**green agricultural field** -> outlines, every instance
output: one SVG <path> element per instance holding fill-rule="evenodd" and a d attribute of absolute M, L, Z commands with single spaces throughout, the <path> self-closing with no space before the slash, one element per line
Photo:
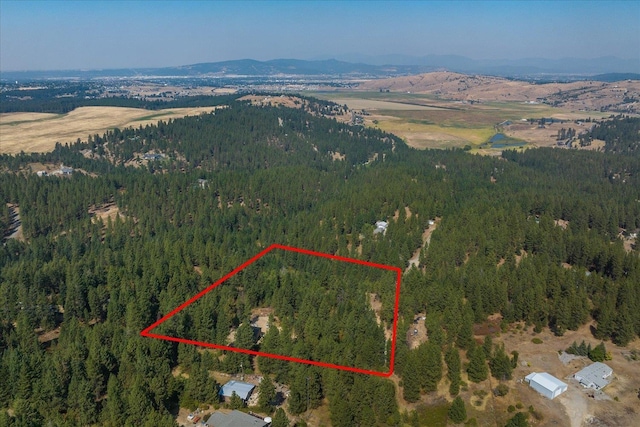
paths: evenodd
<path fill-rule="evenodd" d="M 320 98 L 347 105 L 354 110 L 366 110 L 365 125 L 378 128 L 402 137 L 410 146 L 423 149 L 432 148 L 444 149 L 449 148 L 462 148 L 469 145 L 474 151 L 488 141 L 496 132 L 498 124 L 508 120 L 514 123 L 531 118 L 571 116 L 576 115 L 565 110 L 541 104 L 526 104 L 519 102 L 488 102 L 480 104 L 469 104 L 456 101 L 441 99 L 433 95 L 401 93 L 369 92 L 325 92 L 312 94 Z"/>

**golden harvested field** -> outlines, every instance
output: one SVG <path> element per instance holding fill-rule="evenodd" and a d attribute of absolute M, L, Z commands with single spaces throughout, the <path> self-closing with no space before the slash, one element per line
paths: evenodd
<path fill-rule="evenodd" d="M 418 111 L 433 110 L 438 110 L 441 108 L 432 106 L 413 104 L 408 103 L 401 100 L 381 100 L 361 98 L 336 98 L 331 100 L 336 103 L 342 105 L 348 105 L 349 108 L 355 110 L 391 110 L 395 111 L 404 110 L 414 110 Z"/>
<path fill-rule="evenodd" d="M 86 141 L 88 135 L 103 134 L 107 129 L 144 126 L 148 124 L 155 124 L 160 121 L 211 112 L 219 107 L 176 108 L 163 110 L 149 110 L 119 107 L 80 107 L 66 114 L 22 113 L 9 113 L 0 115 L 0 153 L 16 154 L 22 151 L 27 152 L 44 152 L 51 151 L 55 146 L 56 142 L 74 142 L 79 138 Z"/>

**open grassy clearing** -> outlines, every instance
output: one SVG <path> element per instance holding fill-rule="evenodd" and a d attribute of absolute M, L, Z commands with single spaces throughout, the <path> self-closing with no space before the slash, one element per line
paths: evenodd
<path fill-rule="evenodd" d="M 458 101 L 440 99 L 433 95 L 405 93 L 367 92 L 348 92 L 328 93 L 324 92 L 313 95 L 341 104 L 345 104 L 350 108 L 356 110 L 366 110 L 368 115 L 364 116 L 365 124 L 400 136 L 412 147 L 421 149 L 434 148 L 438 149 L 471 147 L 473 151 L 484 154 L 500 153 L 501 149 L 479 149 L 480 144 L 487 142 L 496 132 L 496 125 L 509 121 L 523 128 L 514 127 L 512 132 L 504 132 L 508 137 L 518 139 L 537 146 L 554 146 L 555 140 L 551 135 L 557 133 L 557 129 L 538 129 L 536 125 L 528 125 L 523 119 L 549 117 L 564 120 L 571 120 L 603 117 L 603 113 L 583 111 L 572 111 L 541 104 L 532 104 L 520 102 L 484 102 L 480 104 L 471 104 Z M 569 122 L 563 127 L 570 127 Z"/>
<path fill-rule="evenodd" d="M 440 110 L 441 107 L 437 106 L 416 104 L 417 103 L 410 103 L 398 100 L 382 100 L 368 99 L 346 98 L 336 98 L 331 101 L 341 105 L 347 104 L 350 109 L 359 110 L 390 110 L 394 111 L 415 110 L 419 111 Z"/>
<path fill-rule="evenodd" d="M 14 126 L 22 123 L 29 122 L 35 122 L 47 120 L 55 118 L 59 116 L 59 114 L 49 113 L 2 113 L 0 116 L 0 125 Z"/>
<path fill-rule="evenodd" d="M 492 136 L 494 132 L 493 127 L 477 128 L 445 127 L 434 124 L 424 124 L 417 122 L 409 122 L 402 119 L 386 116 L 378 116 L 376 124 L 365 122 L 388 132 L 395 134 L 403 138 L 410 146 L 421 149 L 432 148 L 450 148 L 457 147 L 461 148 L 469 144 L 479 145 Z"/>
<path fill-rule="evenodd" d="M 18 113 L 0 114 L 0 153 L 16 154 L 21 151 L 28 152 L 42 152 L 51 151 L 55 146 L 56 142 L 66 143 L 75 141 L 79 138 L 85 140 L 88 135 L 101 134 L 116 127 L 121 128 L 132 126 L 144 126 L 148 124 L 156 124 L 158 120 L 165 120 L 210 112 L 221 107 L 208 107 L 176 108 L 164 110 L 151 111 L 142 109 L 118 107 L 80 107 L 66 114 Z"/>

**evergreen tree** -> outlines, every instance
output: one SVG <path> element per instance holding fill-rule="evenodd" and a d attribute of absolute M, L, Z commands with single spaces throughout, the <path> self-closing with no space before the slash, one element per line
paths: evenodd
<path fill-rule="evenodd" d="M 604 362 L 606 358 L 606 350 L 605 346 L 603 342 L 600 343 L 600 344 L 595 347 L 591 350 L 588 355 L 589 359 L 590 359 L 595 362 Z"/>
<path fill-rule="evenodd" d="M 232 396 L 231 395 L 228 405 L 230 409 L 240 409 L 246 406 L 245 402 L 233 391 Z"/>
<path fill-rule="evenodd" d="M 271 413 L 273 411 L 276 394 L 275 386 L 268 375 L 264 375 L 258 387 L 259 398 L 258 399 L 258 405 L 263 411 Z"/>
<path fill-rule="evenodd" d="M 477 346 L 469 350 L 468 356 L 469 358 L 469 363 L 467 369 L 469 380 L 477 383 L 486 380 L 488 375 L 488 370 L 484 353 L 484 350 L 480 347 Z"/>
<path fill-rule="evenodd" d="M 289 419 L 287 417 L 285 412 L 282 408 L 278 408 L 276 411 L 271 424 L 272 427 L 289 427 L 290 423 Z"/>
<path fill-rule="evenodd" d="M 107 400 L 105 409 L 103 413 L 103 419 L 105 424 L 114 427 L 124 425 L 124 421 L 126 417 L 126 410 L 125 403 L 122 398 L 123 392 L 122 386 L 116 376 L 112 374 L 109 378 L 107 386 Z"/>
<path fill-rule="evenodd" d="M 467 416 L 466 413 L 466 409 L 463 400 L 458 395 L 453 401 L 448 411 L 448 416 L 451 421 L 456 424 L 463 423 Z"/>
<path fill-rule="evenodd" d="M 507 423 L 504 427 L 528 427 L 529 425 L 526 414 L 522 412 L 519 412 L 513 416 Z"/>
<path fill-rule="evenodd" d="M 450 382 L 450 386 L 449 391 L 450 395 L 455 396 L 459 393 L 461 377 L 460 371 L 461 367 L 461 362 L 459 352 L 457 348 L 451 347 L 445 356 L 445 360 L 447 364 L 448 371 L 447 372 L 447 376 Z"/>
<path fill-rule="evenodd" d="M 418 364 L 415 358 L 415 352 L 410 352 L 407 357 L 407 362 L 403 370 L 402 382 L 403 390 L 403 398 L 408 402 L 416 402 L 420 397 L 420 380 L 416 374 L 418 371 Z"/>
<path fill-rule="evenodd" d="M 292 383 L 291 384 L 290 392 L 288 400 L 289 410 L 290 414 L 296 415 L 305 412 L 307 409 L 307 381 L 303 370 L 299 369 L 295 375 Z"/>
<path fill-rule="evenodd" d="M 511 361 L 511 365 L 512 369 L 515 369 L 517 367 L 518 363 L 519 356 L 519 352 L 515 350 L 514 349 L 511 353 L 512 356 Z"/>
<path fill-rule="evenodd" d="M 79 424 L 86 425 L 92 424 L 95 422 L 97 414 L 97 407 L 94 395 L 89 382 L 81 372 L 76 372 L 72 377 L 69 387 L 68 404 L 69 402 L 69 412 L 75 416 Z"/>
<path fill-rule="evenodd" d="M 627 304 L 623 304 L 619 309 L 617 315 L 617 319 L 615 323 L 615 330 L 613 336 L 613 342 L 617 345 L 622 346 L 626 346 L 630 341 L 634 339 L 636 335 L 630 313 Z"/>
<path fill-rule="evenodd" d="M 465 303 L 462 321 L 457 337 L 456 342 L 459 348 L 467 350 L 472 347 L 473 341 L 473 313 L 469 305 Z"/>
<path fill-rule="evenodd" d="M 134 424 L 144 424 L 148 415 L 153 409 L 153 404 L 148 392 L 143 385 L 140 379 L 136 378 L 133 385 L 130 390 L 127 402 L 128 402 L 128 417 L 127 422 Z"/>
<path fill-rule="evenodd" d="M 8 408 L 11 396 L 9 385 L 9 380 L 8 382 L 9 377 L 8 373 L 6 369 L 2 363 L 2 359 L 0 359 L 0 378 L 3 378 L 3 381 L 0 382 L 0 408 Z"/>
<path fill-rule="evenodd" d="M 488 359 L 491 357 L 493 350 L 493 344 L 491 336 L 489 334 L 485 336 L 483 343 L 483 347 L 482 347 L 486 358 Z"/>
<path fill-rule="evenodd" d="M 490 367 L 492 376 L 497 379 L 504 381 L 512 379 L 512 369 L 513 371 L 512 363 L 504 349 L 504 344 L 497 346 L 489 362 L 489 367 Z"/>
<path fill-rule="evenodd" d="M 418 350 L 417 356 L 422 362 L 418 371 L 420 373 L 422 386 L 426 392 L 431 392 L 435 391 L 442 376 L 442 357 L 440 347 L 430 341 L 421 346 Z"/>
<path fill-rule="evenodd" d="M 349 405 L 349 402 L 346 396 L 342 396 L 334 401 L 330 401 L 330 411 L 331 425 L 338 427 L 350 427 L 354 425 L 354 415 Z"/>

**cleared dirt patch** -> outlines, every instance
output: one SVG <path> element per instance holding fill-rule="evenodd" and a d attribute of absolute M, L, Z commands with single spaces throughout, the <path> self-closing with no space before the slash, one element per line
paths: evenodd
<path fill-rule="evenodd" d="M 424 248 L 428 248 L 433 233 L 442 219 L 438 216 L 433 222 L 433 223 L 428 226 L 423 233 L 422 238 L 422 246 L 415 251 L 412 256 L 408 261 L 408 265 L 406 271 L 410 270 L 414 265 L 417 269 L 419 266 L 419 261 L 421 252 Z M 408 219 L 411 216 L 407 216 Z"/>
<path fill-rule="evenodd" d="M 60 327 L 57 328 L 50 331 L 44 332 L 38 334 L 38 341 L 41 343 L 46 343 L 58 338 L 60 334 Z"/>
<path fill-rule="evenodd" d="M 273 314 L 274 310 L 271 308 L 254 308 L 251 313 L 251 326 L 260 329 L 262 334 L 266 334 L 269 328 L 269 317 Z"/>
<path fill-rule="evenodd" d="M 4 240 L 12 239 L 16 239 L 23 242 L 25 241 L 20 215 L 20 207 L 16 204 L 12 204 L 8 203 L 7 206 L 9 210 L 10 223 L 8 231 Z"/>
<path fill-rule="evenodd" d="M 125 217 L 120 211 L 118 206 L 114 203 L 110 203 L 99 207 L 95 206 L 91 206 L 88 211 L 89 215 L 92 217 L 92 221 L 96 222 L 100 219 L 103 223 L 107 223 L 109 220 L 114 221 L 116 217 L 124 219 Z"/>
<path fill-rule="evenodd" d="M 154 124 L 161 120 L 173 119 L 191 115 L 197 115 L 214 111 L 217 107 L 178 108 L 154 111 L 134 108 L 114 107 L 80 107 L 66 114 L 13 113 L 0 115 L 0 153 L 16 154 L 21 151 L 28 152 L 46 152 L 54 149 L 56 142 L 74 142 L 78 139 L 85 140 L 90 135 L 97 134 L 101 135 L 109 129 Z"/>
<path fill-rule="evenodd" d="M 345 155 L 338 152 L 332 152 L 331 155 L 333 161 L 341 161 L 345 159 L 346 157 Z"/>
<path fill-rule="evenodd" d="M 283 106 L 291 108 L 295 108 L 299 106 L 304 101 L 300 98 L 296 97 L 283 95 L 279 96 L 267 96 L 251 95 L 247 95 L 238 99 L 238 101 L 250 101 L 252 105 L 265 106 L 269 105 L 276 106 Z"/>
<path fill-rule="evenodd" d="M 531 326 L 525 330 L 524 324 L 510 325 L 508 332 L 493 335 L 494 343 L 503 342 L 508 353 L 516 349 L 519 353 L 519 363 L 513 374 L 515 379 L 510 382 L 516 388 L 525 407 L 532 405 L 544 415 L 541 425 L 553 425 L 554 419 L 562 425 L 576 427 L 587 425 L 620 425 L 629 426 L 637 424 L 638 415 L 633 408 L 637 406 L 638 374 L 640 370 L 640 361 L 627 361 L 623 355 L 634 349 L 640 349 L 640 340 L 635 340 L 626 348 L 616 346 L 609 342 L 605 343 L 607 351 L 611 352 L 612 360 L 604 362 L 613 369 L 612 383 L 603 390 L 602 396 L 592 398 L 594 390 L 584 388 L 571 378 L 574 373 L 591 363 L 589 359 L 583 357 L 566 360 L 559 351 L 567 348 L 575 341 L 579 344 L 582 340 L 594 346 L 600 342 L 591 335 L 592 324 L 583 325 L 576 331 L 568 331 L 561 337 L 554 336 L 547 328 L 538 334 L 533 333 Z M 551 401 L 541 396 L 521 380 L 531 372 L 548 372 L 568 384 L 568 391 Z M 534 336 L 543 340 L 542 344 L 535 344 L 531 341 Z M 590 420 L 598 421 L 593 424 Z"/>
<path fill-rule="evenodd" d="M 418 313 L 414 318 L 413 323 L 409 327 L 406 334 L 406 339 L 409 345 L 410 349 L 415 349 L 423 343 L 427 341 L 428 337 L 425 322 L 426 317 L 425 313 Z"/>
<path fill-rule="evenodd" d="M 378 295 L 374 293 L 367 293 L 369 304 L 374 313 L 376 317 L 376 321 L 379 326 L 382 324 L 380 314 L 382 310 L 382 303 Z M 390 340 L 392 337 L 392 331 L 385 324 L 384 326 L 385 340 Z"/>
<path fill-rule="evenodd" d="M 634 239 L 625 239 L 623 243 L 623 246 L 626 252 L 630 253 L 633 249 L 637 247 L 637 238 L 632 238 Z"/>

